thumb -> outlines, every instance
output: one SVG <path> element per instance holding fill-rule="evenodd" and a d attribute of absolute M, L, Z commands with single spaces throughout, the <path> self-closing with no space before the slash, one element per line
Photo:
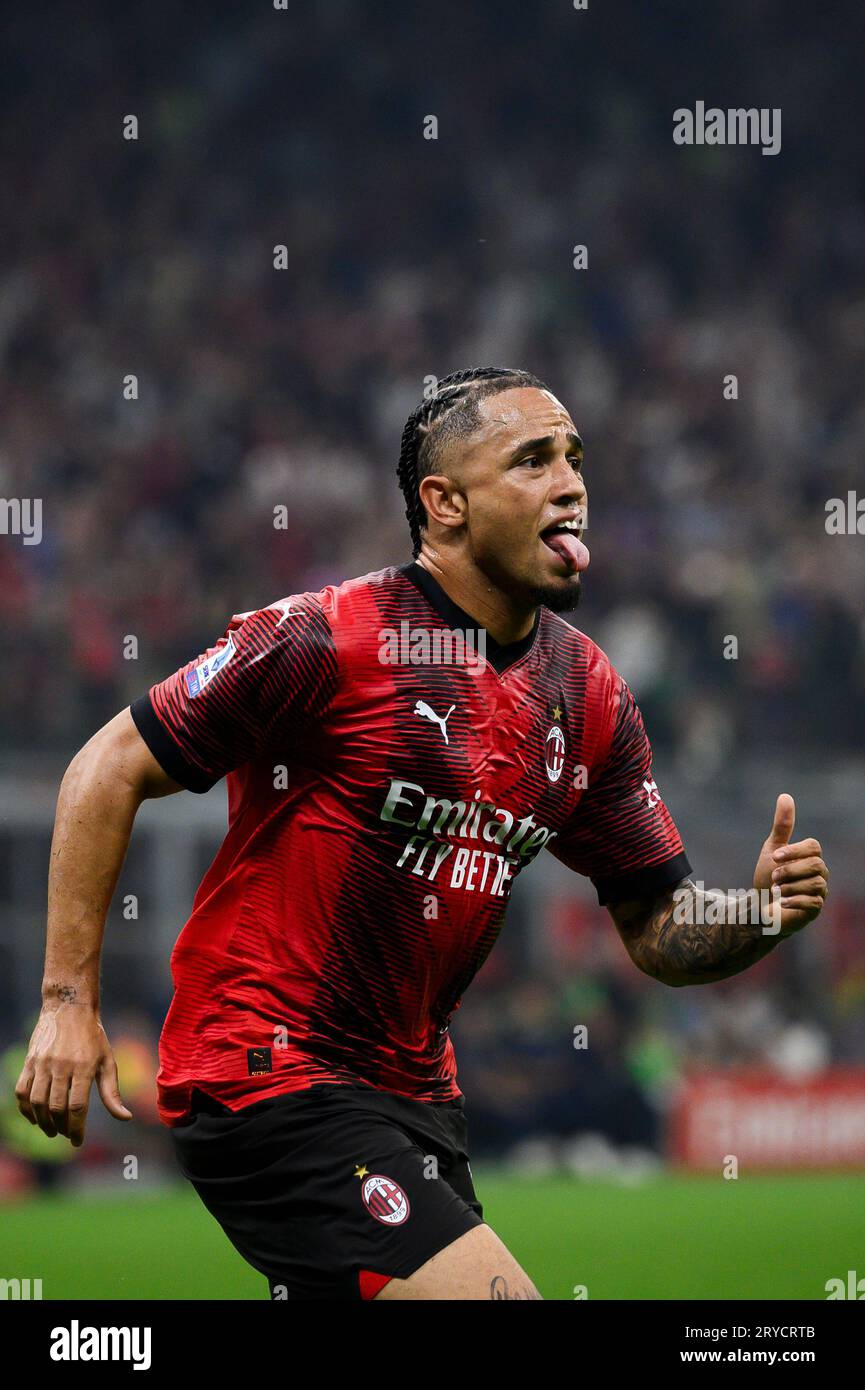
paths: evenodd
<path fill-rule="evenodd" d="M 777 799 L 773 824 L 767 842 L 770 847 L 775 848 L 788 844 L 790 840 L 795 824 L 795 802 L 791 795 L 785 793 L 779 795 Z"/>
<path fill-rule="evenodd" d="M 117 1066 L 113 1056 L 109 1056 L 106 1060 L 97 1077 L 97 1088 L 103 1104 L 110 1114 L 119 1119 L 128 1120 L 133 1118 L 132 1113 L 122 1100 L 119 1090 Z"/>

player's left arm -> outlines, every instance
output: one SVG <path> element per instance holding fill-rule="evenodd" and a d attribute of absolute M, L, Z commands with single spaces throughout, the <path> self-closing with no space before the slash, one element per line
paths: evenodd
<path fill-rule="evenodd" d="M 801 930 L 819 915 L 828 892 L 828 872 L 819 842 L 812 838 L 790 843 L 795 820 L 795 804 L 791 795 L 778 796 L 773 826 L 758 856 L 752 883 L 760 898 L 744 899 L 735 894 L 701 890 L 688 878 L 673 888 L 643 898 L 610 902 L 607 906 L 631 959 L 641 971 L 661 982 L 673 986 L 714 982 L 741 972 L 766 956 L 779 942 Z"/>

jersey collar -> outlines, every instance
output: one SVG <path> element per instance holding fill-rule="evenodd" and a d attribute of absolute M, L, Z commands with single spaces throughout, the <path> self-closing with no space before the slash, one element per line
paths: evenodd
<path fill-rule="evenodd" d="M 466 633 L 469 637 L 478 631 L 477 621 L 453 601 L 430 572 L 415 561 L 398 567 L 398 572 L 410 581 L 423 595 L 434 609 L 452 629 Z M 542 612 L 538 607 L 532 629 L 523 639 L 507 644 L 500 644 L 487 631 L 485 639 L 486 658 L 499 675 L 528 653 L 535 642 Z"/>

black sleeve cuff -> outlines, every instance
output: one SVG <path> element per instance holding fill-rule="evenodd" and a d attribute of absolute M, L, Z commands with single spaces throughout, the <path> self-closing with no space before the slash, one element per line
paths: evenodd
<path fill-rule="evenodd" d="M 154 711 L 149 691 L 132 702 L 129 708 L 133 721 L 147 746 L 166 774 L 190 791 L 199 794 L 209 791 L 216 781 L 187 760 Z"/>
<path fill-rule="evenodd" d="M 676 885 L 693 871 L 685 853 L 681 852 L 671 859 L 615 877 L 591 879 L 597 891 L 599 904 L 604 905 L 613 902 L 644 898 L 661 892 Z"/>

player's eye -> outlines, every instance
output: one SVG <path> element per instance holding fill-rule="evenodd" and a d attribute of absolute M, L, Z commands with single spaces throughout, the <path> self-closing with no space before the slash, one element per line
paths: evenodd
<path fill-rule="evenodd" d="M 568 461 L 575 465 L 576 471 L 580 471 L 583 467 L 584 461 L 583 457 L 571 456 Z"/>
<path fill-rule="evenodd" d="M 536 456 L 530 456 L 519 461 L 523 464 L 542 466 L 542 461 Z"/>

